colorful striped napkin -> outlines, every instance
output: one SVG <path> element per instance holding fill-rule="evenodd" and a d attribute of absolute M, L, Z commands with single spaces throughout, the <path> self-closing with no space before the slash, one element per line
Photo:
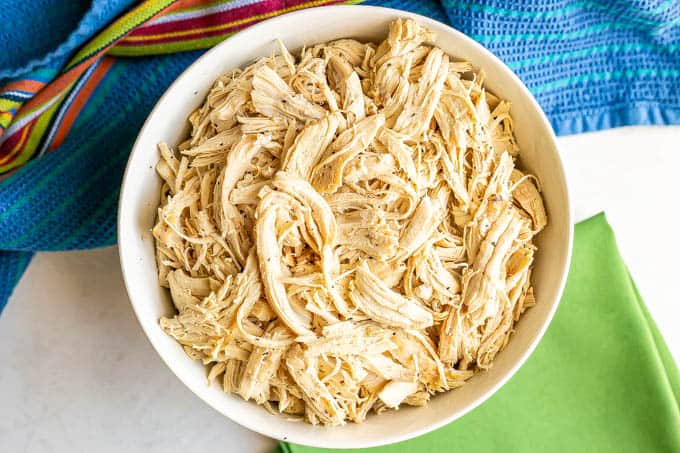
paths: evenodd
<path fill-rule="evenodd" d="M 131 0 L 58 1 L 54 0 L 0 1 L 4 24 L 12 24 L 0 29 L 0 153 L 0 253 L 0 309 L 4 305 L 35 251 L 89 248 L 115 244 L 115 218 L 119 184 L 129 149 L 146 115 L 169 83 L 204 50 L 250 24 L 285 12 L 338 2 L 294 0 L 148 0 L 136 3 Z M 410 10 L 446 22 L 482 43 L 505 61 L 533 91 L 559 135 L 632 124 L 680 124 L 680 3 L 674 0 L 623 0 L 613 3 L 603 0 L 443 0 L 371 0 L 363 3 Z"/>

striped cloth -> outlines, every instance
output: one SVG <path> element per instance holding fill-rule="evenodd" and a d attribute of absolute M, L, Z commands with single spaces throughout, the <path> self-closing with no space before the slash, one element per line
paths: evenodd
<path fill-rule="evenodd" d="M 115 244 L 115 219 L 119 185 L 127 155 L 138 130 L 154 103 L 175 77 L 205 50 L 231 34 L 258 21 L 293 10 L 340 2 L 292 0 L 142 0 L 107 0 L 60 2 L 54 0 L 0 1 L 4 24 L 13 24 L 0 30 L 0 125 L 0 310 L 4 305 L 35 251 L 89 248 Z M 623 0 L 613 3 L 603 0 L 446 0 L 442 1 L 370 0 L 363 3 L 410 10 L 449 23 L 486 46 L 508 64 L 535 94 L 559 135 L 633 124 L 680 124 L 680 2 L 673 0 Z"/>

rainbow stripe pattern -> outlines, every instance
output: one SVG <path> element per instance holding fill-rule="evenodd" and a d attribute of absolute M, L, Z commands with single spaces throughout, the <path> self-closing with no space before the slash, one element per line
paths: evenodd
<path fill-rule="evenodd" d="M 70 125 L 96 84 L 111 66 L 116 56 L 137 57 L 209 48 L 229 35 L 255 22 L 294 10 L 339 2 L 318 0 L 268 1 L 243 0 L 208 2 L 201 0 L 147 0 L 114 21 L 83 46 L 58 73 L 30 76 L 9 83 L 0 89 L 0 174 L 9 172 L 32 158 L 57 147 L 68 132 Z"/>
<path fill-rule="evenodd" d="M 30 4 L 54 3 L 54 8 L 34 8 L 35 14 L 51 15 L 41 21 L 7 12 L 14 26 L 0 31 L 0 41 L 9 44 L 0 59 L 0 310 L 35 251 L 79 249 L 115 244 L 115 210 L 121 176 L 132 141 L 153 104 L 177 75 L 206 49 L 254 23 L 289 11 L 351 1 L 319 0 L 95 0 L 79 22 L 59 14 L 74 14 L 55 0 L 27 0 L 21 11 L 31 11 Z M 368 0 L 360 3 L 398 8 L 426 15 L 454 26 L 493 51 L 517 73 L 537 97 L 559 135 L 633 124 L 680 124 L 680 3 L 675 0 L 622 0 L 614 3 L 604 0 Z M 53 36 L 44 24 L 59 22 L 78 24 L 69 36 Z M 25 62 L 19 49 L 28 49 L 38 37 L 49 51 Z M 35 26 L 35 35 L 25 32 Z"/>

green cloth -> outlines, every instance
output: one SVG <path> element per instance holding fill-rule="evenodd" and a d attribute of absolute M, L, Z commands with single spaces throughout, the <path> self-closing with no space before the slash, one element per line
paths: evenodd
<path fill-rule="evenodd" d="M 604 216 L 600 214 L 576 225 L 573 255 L 568 281 L 560 306 L 546 334 L 533 354 L 510 381 L 485 403 L 460 419 L 436 431 L 406 442 L 366 450 L 383 453 L 410 452 L 427 453 L 455 451 L 466 452 L 680 452 L 680 375 L 662 338 L 645 307 L 619 254 L 613 233 Z M 281 443 L 277 450 L 282 453 L 303 453 L 332 451 Z"/>

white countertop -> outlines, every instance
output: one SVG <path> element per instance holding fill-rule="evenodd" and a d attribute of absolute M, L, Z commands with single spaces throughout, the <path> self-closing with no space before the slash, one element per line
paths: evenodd
<path fill-rule="evenodd" d="M 116 247 L 90 251 L 37 254 L 0 318 L 0 450 L 10 452 L 103 452 L 230 451 L 269 452 L 275 443 L 236 425 L 205 405 L 178 381 L 154 352 L 137 323 L 124 290 Z M 559 139 L 571 187 L 577 221 L 604 210 L 617 235 L 619 246 L 643 297 L 677 361 L 680 361 L 680 298 L 677 288 L 680 251 L 679 229 L 680 127 L 634 127 L 569 137 Z"/>

